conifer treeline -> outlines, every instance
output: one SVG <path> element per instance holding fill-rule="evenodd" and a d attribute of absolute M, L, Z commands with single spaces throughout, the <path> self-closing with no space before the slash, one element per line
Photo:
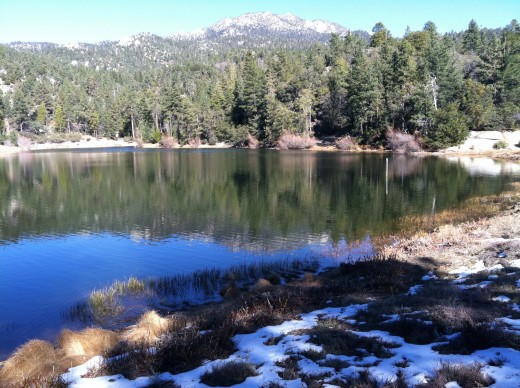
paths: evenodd
<path fill-rule="evenodd" d="M 125 136 L 139 138 L 146 142 L 157 142 L 164 136 L 171 136 L 182 144 L 197 136 L 209 143 L 225 141 L 237 144 L 244 142 L 249 133 L 268 146 L 274 144 L 283 131 L 320 136 L 350 135 L 363 144 L 383 145 L 385 129 L 390 128 L 420 136 L 427 147 L 434 149 L 459 143 L 467 136 L 468 130 L 508 130 L 517 128 L 520 122 L 520 27 L 514 19 L 507 27 L 496 30 L 480 29 L 475 21 L 471 21 L 465 32 L 439 35 L 433 22 L 427 22 L 421 31 L 406 31 L 404 38 L 393 38 L 382 23 L 377 23 L 368 42 L 352 34 L 344 37 L 333 35 L 327 45 L 318 44 L 308 49 L 235 49 L 194 61 L 148 68 L 122 67 L 114 71 L 74 64 L 46 53 L 31 53 L 0 45 L 0 74 L 5 92 L 0 102 L 0 140 L 11 138 L 20 131 L 36 133 L 75 132 L 108 137 Z"/>

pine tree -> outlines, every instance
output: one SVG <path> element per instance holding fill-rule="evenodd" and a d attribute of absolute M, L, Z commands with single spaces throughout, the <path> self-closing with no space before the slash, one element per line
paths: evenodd
<path fill-rule="evenodd" d="M 21 89 L 22 88 L 17 88 L 13 94 L 11 114 L 14 121 L 19 127 L 20 131 L 22 131 L 24 126 L 28 119 L 29 111 L 28 101 L 25 94 Z"/>
<path fill-rule="evenodd" d="M 40 124 L 45 125 L 46 125 L 47 115 L 47 109 L 44 102 L 43 102 L 38 106 L 37 113 L 37 120 Z"/>
<path fill-rule="evenodd" d="M 478 26 L 476 22 L 472 19 L 469 24 L 467 29 L 463 35 L 463 39 L 462 43 L 464 51 L 468 53 L 480 53 L 482 49 L 482 36 Z"/>
<path fill-rule="evenodd" d="M 379 47 L 383 45 L 390 37 L 390 33 L 388 29 L 386 29 L 386 28 L 382 22 L 378 22 L 372 29 L 373 34 L 371 38 L 370 45 L 372 47 Z"/>
<path fill-rule="evenodd" d="M 54 114 L 54 125 L 55 129 L 59 131 L 63 131 L 65 127 L 65 123 L 63 109 L 61 105 L 57 105 Z"/>

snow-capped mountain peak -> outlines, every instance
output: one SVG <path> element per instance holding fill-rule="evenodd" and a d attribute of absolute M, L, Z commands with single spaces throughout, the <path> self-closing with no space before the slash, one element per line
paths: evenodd
<path fill-rule="evenodd" d="M 245 36 L 249 36 L 252 34 L 270 34 L 297 35 L 304 36 L 321 35 L 335 33 L 342 35 L 348 32 L 346 28 L 338 24 L 322 20 L 305 20 L 290 13 L 284 14 L 275 14 L 268 12 L 259 12 L 257 13 L 247 13 L 238 17 L 230 18 L 226 18 L 201 31 L 191 34 L 192 38 L 196 38 Z M 189 36 L 188 34 L 182 34 L 183 39 Z"/>

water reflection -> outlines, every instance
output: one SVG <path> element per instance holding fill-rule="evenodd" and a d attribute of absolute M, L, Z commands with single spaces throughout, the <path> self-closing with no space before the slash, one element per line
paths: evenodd
<path fill-rule="evenodd" d="M 74 152 L 24 153 L 16 157 L 0 160 L 0 210 L 2 217 L 0 224 L 0 242 L 16 242 L 21 238 L 107 232 L 129 236 L 136 241 L 160 241 L 174 235 L 181 235 L 196 239 L 220 242 L 232 248 L 268 251 L 296 247 L 313 242 L 322 242 L 325 236 L 336 241 L 357 239 L 389 231 L 394 220 L 402 215 L 429 212 L 435 196 L 437 210 L 452 206 L 473 195 L 484 195 L 502 191 L 512 179 L 517 179 L 520 172 L 506 164 L 493 162 L 489 166 L 482 160 L 460 159 L 447 161 L 426 157 L 408 157 L 401 155 L 356 155 L 344 153 L 279 152 L 238 150 L 196 151 L 171 151 L 125 152 Z"/>

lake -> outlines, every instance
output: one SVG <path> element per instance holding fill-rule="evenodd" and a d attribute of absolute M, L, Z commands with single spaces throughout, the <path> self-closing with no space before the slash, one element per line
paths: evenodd
<path fill-rule="evenodd" d="M 25 153 L 0 158 L 0 359 L 4 359 L 19 345 L 31 338 L 53 339 L 62 327 L 78 325 L 64 320 L 63 313 L 93 290 L 133 276 L 142 277 L 187 273 L 201 268 L 226 266 L 258 260 L 324 255 L 337 245 L 391 233 L 404 215 L 427 214 L 456 206 L 470 197 L 498 193 L 508 188 L 510 182 L 520 180 L 520 169 L 517 165 L 488 159 L 419 157 L 383 154 L 359 154 L 327 152 L 256 150 L 169 150 L 101 149 L 51 152 Z"/>

